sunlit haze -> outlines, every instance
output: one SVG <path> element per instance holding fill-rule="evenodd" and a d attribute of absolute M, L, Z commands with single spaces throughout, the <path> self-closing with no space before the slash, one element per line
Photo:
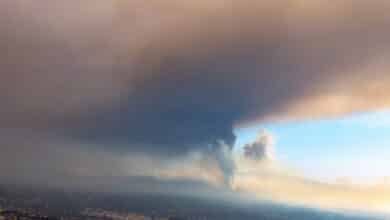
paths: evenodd
<path fill-rule="evenodd" d="M 56 219 L 100 219 L 108 216 L 113 220 L 133 219 L 240 220 L 252 219 L 291 220 L 383 220 L 390 210 L 390 1 L 382 0 L 256 0 L 250 1 L 230 0 L 0 0 L 0 219 L 26 218 L 51 215 Z"/>

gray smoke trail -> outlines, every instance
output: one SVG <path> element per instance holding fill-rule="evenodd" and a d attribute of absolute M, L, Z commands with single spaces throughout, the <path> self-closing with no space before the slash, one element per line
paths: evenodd
<path fill-rule="evenodd" d="M 217 140 L 216 146 L 214 149 L 214 155 L 218 165 L 221 170 L 223 174 L 223 179 L 224 185 L 230 187 L 233 182 L 235 170 L 236 170 L 236 165 L 232 154 L 233 146 L 227 144 L 223 141 L 219 140 L 218 142 Z"/>

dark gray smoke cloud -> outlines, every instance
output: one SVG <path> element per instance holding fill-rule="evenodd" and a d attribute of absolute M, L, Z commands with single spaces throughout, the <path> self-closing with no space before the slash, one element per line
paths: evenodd
<path fill-rule="evenodd" d="M 193 151 L 218 152 L 220 140 L 232 148 L 234 141 L 233 127 L 264 120 L 302 119 L 322 117 L 331 117 L 358 111 L 367 111 L 390 107 L 390 84 L 388 59 L 390 50 L 390 19 L 388 15 L 389 3 L 377 0 L 371 2 L 343 0 L 331 3 L 319 0 L 314 3 L 282 0 L 270 2 L 256 1 L 251 2 L 233 1 L 218 3 L 199 1 L 190 3 L 140 0 L 125 1 L 113 0 L 104 1 L 16 0 L 5 0 L 0 2 L 0 102 L 2 107 L 0 111 L 1 126 L 5 128 L 19 128 L 48 133 L 88 145 L 98 144 L 109 150 L 137 152 L 144 152 L 165 157 L 177 156 Z"/>
<path fill-rule="evenodd" d="M 269 160 L 273 160 L 274 158 L 274 140 L 273 136 L 269 133 L 267 131 L 263 130 L 258 135 L 257 139 L 252 143 L 246 144 L 244 147 L 244 156 L 248 159 L 256 161 Z"/>

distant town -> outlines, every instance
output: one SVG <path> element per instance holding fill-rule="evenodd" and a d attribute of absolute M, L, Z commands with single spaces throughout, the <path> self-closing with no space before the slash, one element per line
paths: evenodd
<path fill-rule="evenodd" d="M 0 210 L 0 220 L 170 220 L 199 219 L 203 218 L 196 218 L 192 217 L 186 218 L 178 217 L 172 216 L 174 217 L 169 217 L 147 216 L 142 214 L 132 213 L 119 213 L 111 211 L 103 210 L 86 209 L 84 212 L 77 214 L 65 216 L 47 216 L 36 211 L 20 209 L 14 210 Z"/>
<path fill-rule="evenodd" d="M 185 216 L 187 217 L 171 215 L 164 216 L 160 214 L 156 214 L 152 213 L 148 215 L 142 213 L 113 211 L 104 209 L 86 208 L 79 212 L 71 210 L 65 210 L 60 214 L 52 215 L 48 215 L 47 210 L 51 207 L 40 198 L 27 199 L 23 201 L 19 199 L 11 199 L 0 197 L 0 220 L 206 220 L 206 217 L 198 216 Z M 27 208 L 26 203 L 31 206 Z M 19 208 L 18 204 L 22 204 Z"/>

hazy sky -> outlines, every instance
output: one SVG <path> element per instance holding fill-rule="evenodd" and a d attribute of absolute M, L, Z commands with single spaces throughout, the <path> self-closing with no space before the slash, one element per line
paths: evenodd
<path fill-rule="evenodd" d="M 309 202 L 309 197 L 295 197 L 312 188 L 312 180 L 348 183 L 349 178 L 360 183 L 388 176 L 389 159 L 389 113 L 384 112 L 390 108 L 390 14 L 390 2 L 385 0 L 339 0 L 330 2 L 326 0 L 287 0 L 259 1 L 224 0 L 169 1 L 163 0 L 1 0 L 0 5 L 0 178 L 24 183 L 41 182 L 47 179 L 62 179 L 90 176 L 149 176 L 165 178 L 200 180 L 238 190 L 262 192 L 290 201 Z M 375 210 L 390 199 L 388 189 L 376 189 L 374 198 L 368 191 L 343 194 L 338 185 L 334 188 L 319 184 L 316 193 L 326 199 L 318 201 L 318 205 L 331 204 L 332 199 L 337 201 L 336 206 L 357 196 L 375 201 Z M 259 188 L 262 178 L 272 177 L 271 193 Z M 326 196 L 329 189 L 337 197 L 328 200 Z M 346 207 L 361 208 L 362 204 L 352 203 Z"/>
<path fill-rule="evenodd" d="M 360 184 L 375 183 L 380 183 L 390 176 L 389 166 L 390 168 L 390 139 L 388 133 L 390 126 L 389 120 L 390 113 L 385 111 L 380 112 L 362 113 L 332 119 L 322 120 L 316 120 L 301 122 L 288 122 L 272 124 L 272 123 L 236 129 L 237 139 L 236 145 L 238 152 L 245 143 L 250 142 L 258 135 L 259 130 L 265 128 L 274 135 L 276 151 L 275 156 L 281 163 L 287 166 L 292 167 L 305 175 L 318 180 L 336 183 L 340 179 L 348 179 L 352 182 Z"/>

